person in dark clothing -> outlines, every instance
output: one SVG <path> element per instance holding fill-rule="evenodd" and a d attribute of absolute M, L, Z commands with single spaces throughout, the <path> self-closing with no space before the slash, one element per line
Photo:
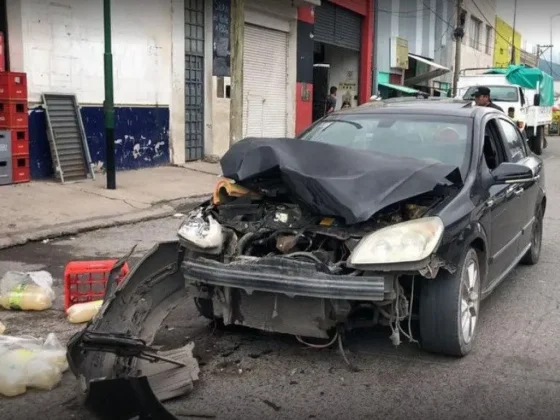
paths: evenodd
<path fill-rule="evenodd" d="M 492 102 L 490 96 L 491 90 L 487 87 L 481 86 L 477 88 L 473 94 L 474 99 L 477 106 L 488 107 L 494 108 L 502 112 L 505 112 L 501 107 Z"/>
<path fill-rule="evenodd" d="M 337 89 L 334 85 L 330 89 L 330 93 L 326 100 L 326 114 L 330 113 L 334 111 L 336 107 L 337 97 L 336 99 Z"/>

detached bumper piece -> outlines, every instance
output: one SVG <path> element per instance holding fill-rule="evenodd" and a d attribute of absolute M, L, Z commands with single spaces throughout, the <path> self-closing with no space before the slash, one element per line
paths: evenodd
<path fill-rule="evenodd" d="M 200 258 L 193 260 L 185 260 L 182 265 L 185 282 L 192 284 L 203 284 L 242 289 L 248 292 L 259 291 L 282 294 L 289 296 L 300 296 L 327 299 L 358 300 L 365 301 L 384 301 L 385 291 L 390 291 L 392 287 L 392 276 L 360 276 L 338 275 L 320 271 L 317 264 L 306 262 L 284 257 L 265 257 L 260 259 L 252 258 L 243 258 L 227 264 L 208 259 Z"/>
<path fill-rule="evenodd" d="M 134 418 L 172 420 L 177 418 L 162 405 L 163 401 L 187 394 L 192 390 L 199 373 L 198 365 L 192 354 L 194 345 L 190 343 L 178 349 L 162 352 L 150 347 L 163 320 L 186 296 L 183 278 L 179 270 L 179 264 L 183 257 L 177 242 L 158 244 L 140 261 L 119 285 L 112 281 L 110 276 L 103 305 L 99 312 L 86 328 L 71 339 L 67 347 L 67 356 L 71 370 L 80 382 L 79 396 L 85 407 L 98 418 L 105 419 L 126 420 Z M 116 276 L 120 269 L 117 264 L 113 270 Z"/>

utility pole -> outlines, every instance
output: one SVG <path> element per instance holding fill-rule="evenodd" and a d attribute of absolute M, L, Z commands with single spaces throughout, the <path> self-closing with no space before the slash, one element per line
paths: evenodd
<path fill-rule="evenodd" d="M 457 0 L 456 5 L 456 24 L 457 26 L 454 31 L 455 41 L 455 62 L 454 66 L 453 87 L 453 97 L 455 97 L 457 93 L 457 87 L 459 78 L 459 74 L 461 69 L 461 52 L 462 40 L 464 36 L 464 31 L 465 17 L 462 8 L 462 0 Z"/>
<path fill-rule="evenodd" d="M 104 20 L 104 39 L 105 43 L 104 62 L 104 82 L 105 90 L 104 113 L 106 152 L 106 175 L 107 189 L 116 189 L 115 151 L 115 116 L 114 105 L 113 82 L 113 67 L 112 52 L 111 29 L 111 0 L 104 0 L 103 4 Z"/>
<path fill-rule="evenodd" d="M 231 55 L 231 85 L 230 108 L 230 146 L 241 139 L 243 135 L 243 64 L 244 42 L 244 19 L 245 0 L 231 0 L 231 28 L 230 33 Z"/>
<path fill-rule="evenodd" d="M 547 50 L 547 49 L 552 48 L 552 45 L 539 45 L 541 44 L 537 45 L 536 63 L 536 67 L 538 67 L 539 62 L 541 55 L 542 57 Z"/>
<path fill-rule="evenodd" d="M 516 24 L 517 0 L 515 0 L 514 5 L 513 28 L 512 26 L 512 44 L 510 64 L 512 65 L 516 64 L 515 61 L 515 40 Z"/>

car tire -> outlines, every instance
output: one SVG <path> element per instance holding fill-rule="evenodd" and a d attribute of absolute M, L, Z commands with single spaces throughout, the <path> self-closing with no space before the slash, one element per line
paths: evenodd
<path fill-rule="evenodd" d="M 419 322 L 420 342 L 423 349 L 430 352 L 459 357 L 466 356 L 472 349 L 479 317 L 481 279 L 478 252 L 473 248 L 468 248 L 464 254 L 461 263 L 455 272 L 451 273 L 442 270 L 441 274 L 432 280 L 426 279 L 422 285 L 419 302 Z"/>
<path fill-rule="evenodd" d="M 537 127 L 537 132 L 535 136 L 531 138 L 531 148 L 534 153 L 538 155 L 542 155 L 543 146 L 544 140 L 544 131 L 541 127 Z"/>
<path fill-rule="evenodd" d="M 535 217 L 535 222 L 533 223 L 531 241 L 531 247 L 523 257 L 520 264 L 529 265 L 533 265 L 537 264 L 540 258 L 541 250 L 542 246 L 543 226 L 543 209 L 540 205 L 536 212 Z"/>

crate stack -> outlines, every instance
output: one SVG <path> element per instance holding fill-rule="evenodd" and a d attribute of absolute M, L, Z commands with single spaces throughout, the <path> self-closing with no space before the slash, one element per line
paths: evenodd
<path fill-rule="evenodd" d="M 11 72 L 0 72 L 0 185 L 29 182 L 30 178 L 28 113 L 27 92 L 27 79 L 25 73 Z"/>

